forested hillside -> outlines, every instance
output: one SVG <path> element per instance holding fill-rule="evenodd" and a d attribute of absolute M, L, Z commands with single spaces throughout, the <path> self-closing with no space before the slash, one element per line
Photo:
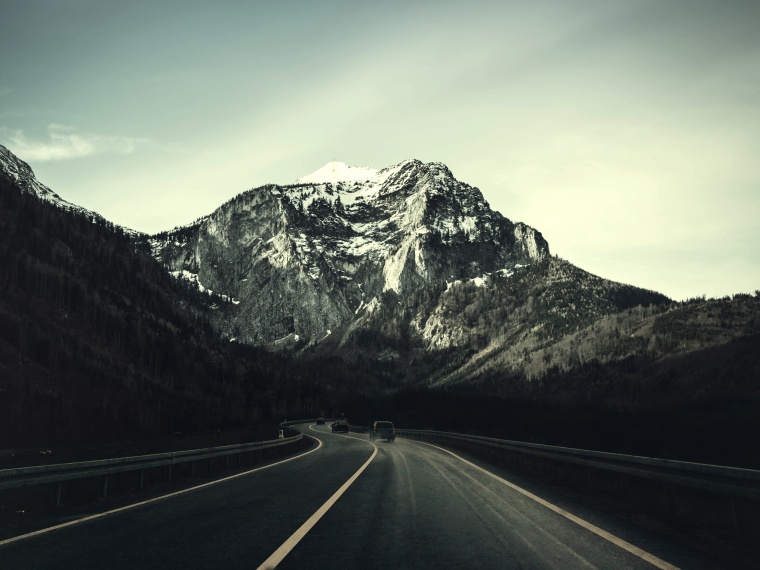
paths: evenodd
<path fill-rule="evenodd" d="M 667 368 L 680 359 L 687 359 L 705 351 L 714 351 L 716 356 L 726 347 L 739 342 L 752 345 L 753 339 L 760 347 L 760 295 L 738 294 L 724 299 L 692 299 L 687 302 L 633 307 L 601 317 L 542 343 L 535 343 L 533 350 L 520 352 L 519 343 L 493 347 L 446 377 L 447 383 L 484 384 L 503 393 L 518 389 L 501 382 L 508 371 L 519 372 L 525 381 L 519 392 L 536 391 L 552 384 L 551 392 L 564 394 L 565 398 L 585 400 L 592 393 L 599 392 L 594 387 L 599 382 L 583 383 L 590 369 L 596 370 L 608 364 L 642 376 L 656 368 Z M 725 381 L 702 385 L 706 380 L 699 380 L 704 374 L 679 375 L 679 384 L 693 386 L 681 394 L 683 401 L 691 393 L 714 392 L 716 387 L 728 388 Z M 650 387 L 640 387 L 638 396 L 632 401 L 628 390 L 618 391 L 607 386 L 608 398 L 617 399 L 631 406 L 648 402 L 657 397 Z M 730 376 L 736 362 L 718 360 L 719 366 L 710 373 L 717 379 Z M 732 383 L 741 383 L 748 389 L 756 390 L 747 379 L 736 378 Z M 760 370 L 750 372 L 750 378 L 760 378 Z"/>
<path fill-rule="evenodd" d="M 0 409 L 0 448 L 40 442 L 76 441 L 229 427 L 275 413 L 283 414 L 317 404 L 309 398 L 314 389 L 289 359 L 217 339 L 208 322 L 208 315 L 224 303 L 223 299 L 198 292 L 196 287 L 171 277 L 146 251 L 136 250 L 133 240 L 123 230 L 98 217 L 61 209 L 30 194 L 22 194 L 12 181 L 0 176 Z"/>

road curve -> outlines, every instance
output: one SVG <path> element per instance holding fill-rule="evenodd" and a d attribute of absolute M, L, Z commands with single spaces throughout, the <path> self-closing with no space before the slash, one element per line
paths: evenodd
<path fill-rule="evenodd" d="M 305 568 L 451 568 L 642 569 L 668 566 L 665 562 L 632 553 L 445 450 L 410 440 L 370 443 L 364 435 L 331 434 L 324 427 L 304 426 L 304 432 L 320 438 L 320 449 L 294 460 L 163 500 L 0 546 L 0 566 L 3 570 L 24 569 L 106 568 L 110 570 L 141 568 Z"/>
<path fill-rule="evenodd" d="M 256 568 L 269 556 L 342 485 L 349 479 L 374 451 L 368 443 L 352 438 L 322 438 L 324 443 L 317 451 L 286 463 L 257 470 L 242 476 L 169 498 L 0 546 L 0 566 L 2 570 L 98 568 L 108 569 L 193 568 Z"/>
<path fill-rule="evenodd" d="M 657 567 L 507 486 L 448 452 L 423 443 L 398 439 L 394 442 L 377 442 L 378 455 L 366 471 L 322 520 L 281 563 L 278 568 L 305 568 L 318 559 L 320 566 L 343 568 L 489 568 L 508 569 L 540 568 L 564 570 L 575 569 L 649 569 Z"/>

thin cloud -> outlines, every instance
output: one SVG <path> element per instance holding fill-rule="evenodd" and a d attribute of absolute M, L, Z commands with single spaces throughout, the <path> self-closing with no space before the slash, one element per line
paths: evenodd
<path fill-rule="evenodd" d="M 48 127 L 48 131 L 75 131 L 76 129 L 74 126 L 66 124 L 60 123 L 50 123 Z"/>
<path fill-rule="evenodd" d="M 8 144 L 18 155 L 26 160 L 43 162 L 81 158 L 97 154 L 119 154 L 124 155 L 133 153 L 136 149 L 151 144 L 150 139 L 142 138 L 119 137 L 99 135 L 90 133 L 77 133 L 72 126 L 53 123 L 48 126 L 48 140 L 35 140 L 28 138 L 22 130 L 14 131 L 0 130 L 3 139 L 7 140 Z"/>

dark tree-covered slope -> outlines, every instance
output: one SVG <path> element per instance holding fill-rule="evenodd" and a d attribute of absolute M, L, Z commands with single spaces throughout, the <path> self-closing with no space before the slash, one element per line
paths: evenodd
<path fill-rule="evenodd" d="M 13 178 L 0 173 L 0 447 L 13 447 L 42 442 L 55 443 L 228 427 L 274 413 L 287 414 L 295 406 L 316 408 L 313 389 L 291 360 L 218 339 L 208 322 L 209 315 L 223 306 L 223 299 L 199 293 L 197 288 L 172 277 L 122 229 L 87 211 L 65 209 L 19 187 Z"/>

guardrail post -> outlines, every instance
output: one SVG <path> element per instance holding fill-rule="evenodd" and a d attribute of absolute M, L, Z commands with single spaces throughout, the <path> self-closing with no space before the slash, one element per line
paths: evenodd
<path fill-rule="evenodd" d="M 196 462 L 195 461 L 191 461 L 190 464 L 190 475 L 192 478 L 195 474 L 195 466 Z"/>
<path fill-rule="evenodd" d="M 138 488 L 141 489 L 144 487 L 144 480 L 145 472 L 142 468 L 139 472 L 139 479 Z"/>
<path fill-rule="evenodd" d="M 666 482 L 663 482 L 662 485 L 664 498 L 665 502 L 666 512 L 669 514 L 674 514 L 675 510 L 673 499 L 672 486 Z"/>
<path fill-rule="evenodd" d="M 62 491 L 62 482 L 58 482 L 56 485 L 54 499 L 54 503 L 55 507 L 59 507 L 60 506 Z"/>
<path fill-rule="evenodd" d="M 106 498 L 107 496 L 108 484 L 108 474 L 103 477 L 101 488 L 101 498 Z"/>
<path fill-rule="evenodd" d="M 742 529 L 739 505 L 737 503 L 738 499 L 735 497 L 729 497 L 732 514 L 733 523 L 736 534 L 740 535 Z"/>
<path fill-rule="evenodd" d="M 630 477 L 626 474 L 620 473 L 619 477 L 620 493 L 624 498 L 629 500 L 631 492 L 630 485 Z"/>

